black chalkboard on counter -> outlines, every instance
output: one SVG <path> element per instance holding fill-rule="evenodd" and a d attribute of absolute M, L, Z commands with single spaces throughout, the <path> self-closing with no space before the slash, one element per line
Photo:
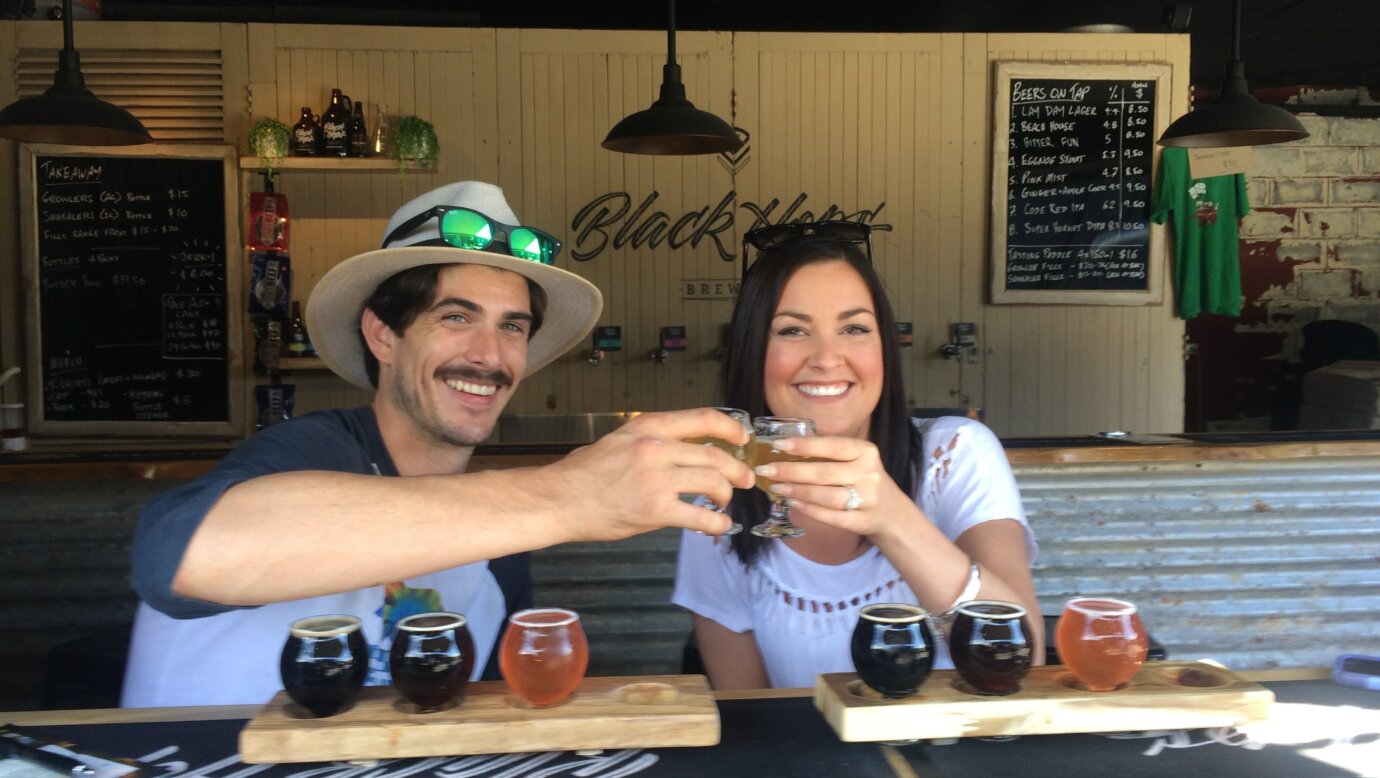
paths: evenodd
<path fill-rule="evenodd" d="M 238 436 L 244 431 L 242 339 L 242 249 L 238 221 L 238 158 L 232 146 L 150 145 L 113 149 L 35 144 L 21 146 L 22 262 L 26 295 L 28 401 L 31 431 L 41 434 L 161 436 L 167 435 Z"/>
<path fill-rule="evenodd" d="M 1157 139 L 1168 112 L 1171 68 L 1162 64 L 1121 65 L 1024 63 L 997 64 L 993 170 L 993 303 L 1161 304 L 1163 297 L 1164 229 L 1150 223 L 1150 212 Z"/>

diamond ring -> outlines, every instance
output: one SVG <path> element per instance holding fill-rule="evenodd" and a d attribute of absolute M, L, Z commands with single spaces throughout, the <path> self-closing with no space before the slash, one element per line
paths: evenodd
<path fill-rule="evenodd" d="M 861 497 L 857 492 L 853 486 L 844 486 L 850 494 L 843 507 L 843 511 L 853 511 L 861 507 L 863 501 Z"/>

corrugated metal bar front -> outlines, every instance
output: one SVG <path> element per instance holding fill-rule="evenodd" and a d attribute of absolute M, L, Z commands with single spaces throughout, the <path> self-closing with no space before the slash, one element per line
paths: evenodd
<path fill-rule="evenodd" d="M 1148 628 L 1173 659 L 1212 658 L 1234 669 L 1330 666 L 1337 654 L 1380 649 L 1380 457 L 1282 459 L 1262 461 L 1022 465 L 1015 468 L 1029 517 L 1042 549 L 1034 573 L 1043 613 L 1057 616 L 1066 598 L 1079 594 L 1113 595 L 1138 603 Z M 618 543 L 572 544 L 535 553 L 532 564 L 537 603 L 571 607 L 583 614 L 592 649 L 590 675 L 678 672 L 690 626 L 688 615 L 670 603 L 678 533 L 665 531 Z"/>
<path fill-rule="evenodd" d="M 79 705 L 118 705 L 119 677 L 99 678 L 93 684 L 110 693 L 108 697 L 75 700 L 57 695 L 65 679 L 47 677 L 48 652 L 82 642 L 89 670 L 95 656 L 123 655 L 128 636 L 117 628 L 130 624 L 138 601 L 130 585 L 130 547 L 139 512 L 146 502 L 175 483 L 167 481 L 127 480 L 123 481 L 58 481 L 0 484 L 0 636 L 0 709 L 16 710 Z M 85 669 L 72 675 L 90 678 Z M 123 670 L 123 661 L 113 660 Z"/>
<path fill-rule="evenodd" d="M 1016 471 L 1029 517 L 1041 545 L 1035 580 L 1045 614 L 1058 614 L 1066 598 L 1078 594 L 1114 595 L 1137 603 L 1148 628 L 1174 659 L 1212 658 L 1234 669 L 1329 666 L 1341 652 L 1377 651 L 1380 640 L 1380 457 L 1337 457 L 1255 461 L 1018 465 Z"/>
<path fill-rule="evenodd" d="M 1052 615 L 1073 594 L 1107 594 L 1131 599 L 1142 607 L 1147 625 L 1173 658 L 1211 657 L 1234 669 L 1328 666 L 1339 653 L 1380 650 L 1380 456 L 1258 460 L 1021 465 L 1014 468 L 1041 548 L 1035 576 L 1043 610 Z M 43 655 L 60 642 L 128 622 L 136 602 L 128 584 L 128 545 L 141 504 L 176 481 L 6 483 L 0 505 L 0 603 L 7 616 L 6 642 L 0 651 L 8 666 L 32 668 L 26 680 L 0 678 L 0 697 L 30 707 L 39 703 Z M 568 544 L 533 553 L 532 568 L 537 604 L 570 606 L 581 613 L 592 645 L 590 674 L 678 673 L 690 625 L 689 615 L 669 603 L 679 534 L 669 529 L 616 543 Z"/>

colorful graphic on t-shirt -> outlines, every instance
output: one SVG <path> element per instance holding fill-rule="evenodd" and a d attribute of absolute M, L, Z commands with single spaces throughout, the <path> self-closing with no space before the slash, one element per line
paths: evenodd
<path fill-rule="evenodd" d="M 384 602 L 376 612 L 384 621 L 379 642 L 371 647 L 369 675 L 366 681 L 367 685 L 391 685 L 388 661 L 388 655 L 396 628 L 397 623 L 408 616 L 444 610 L 439 592 L 434 589 L 408 587 L 404 582 L 396 582 L 385 585 Z"/>
<path fill-rule="evenodd" d="M 1218 209 L 1217 203 L 1210 201 L 1199 201 L 1196 206 L 1195 213 L 1197 221 L 1200 226 L 1216 225 L 1217 221 Z"/>

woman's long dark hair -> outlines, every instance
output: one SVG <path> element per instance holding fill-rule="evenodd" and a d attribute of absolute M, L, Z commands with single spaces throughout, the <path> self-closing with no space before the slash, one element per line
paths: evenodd
<path fill-rule="evenodd" d="M 872 298 L 883 350 L 883 387 L 870 421 L 869 440 L 877 446 L 887 472 L 906 494 L 913 494 L 922 445 L 918 434 L 909 419 L 894 318 L 884 287 L 872 265 L 856 244 L 818 237 L 804 237 L 762 253 L 743 279 L 730 323 L 728 352 L 721 371 L 721 393 L 726 406 L 744 409 L 754 417 L 772 414 L 766 403 L 764 376 L 767 347 L 776 308 L 789 279 L 802 267 L 832 261 L 844 261 L 862 278 Z M 736 490 L 729 511 L 748 528 L 767 516 L 769 501 L 759 489 Z M 743 531 L 730 540 L 743 564 L 751 566 L 768 541 Z"/>

